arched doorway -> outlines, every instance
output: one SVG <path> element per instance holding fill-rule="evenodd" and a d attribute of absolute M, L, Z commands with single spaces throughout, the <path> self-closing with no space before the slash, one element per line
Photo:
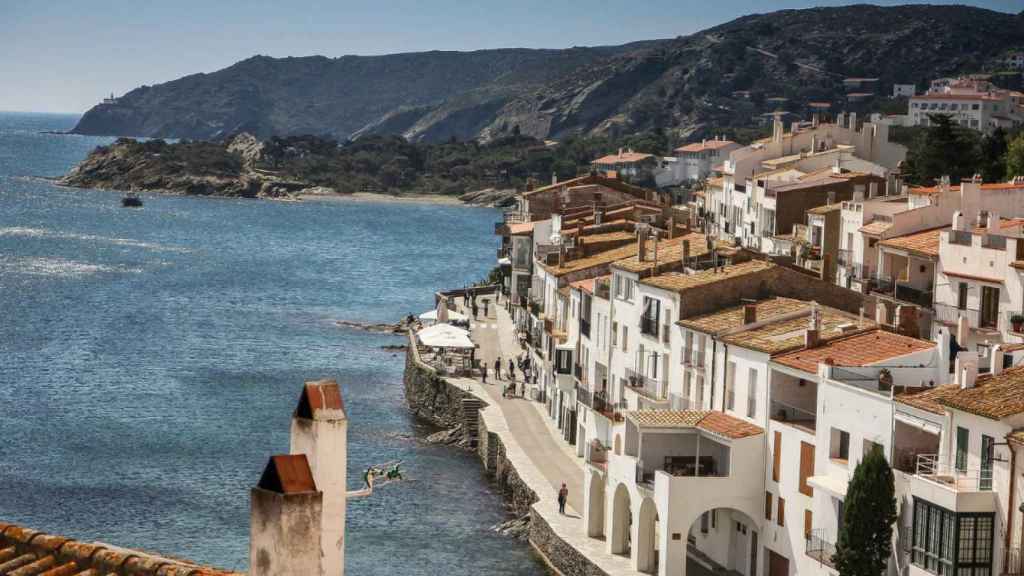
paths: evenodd
<path fill-rule="evenodd" d="M 589 537 L 598 538 L 604 538 L 605 506 L 605 482 L 603 477 L 596 471 L 591 471 L 589 494 L 587 526 L 587 533 Z"/>
<path fill-rule="evenodd" d="M 739 576 L 763 576 L 759 564 L 759 551 L 761 544 L 758 531 L 759 525 L 755 520 L 745 513 L 733 508 L 720 507 L 710 509 L 699 515 L 689 528 L 688 539 L 696 549 L 699 557 Z"/>
<path fill-rule="evenodd" d="M 610 531 L 610 553 L 630 556 L 630 532 L 632 521 L 632 516 L 629 492 L 625 485 L 620 483 L 615 490 L 613 501 Z"/>
<path fill-rule="evenodd" d="M 636 548 L 634 560 L 634 564 L 637 571 L 653 574 L 657 574 L 658 562 L 658 513 L 654 501 L 650 498 L 645 498 L 641 504 L 638 516 L 638 526 Z"/>

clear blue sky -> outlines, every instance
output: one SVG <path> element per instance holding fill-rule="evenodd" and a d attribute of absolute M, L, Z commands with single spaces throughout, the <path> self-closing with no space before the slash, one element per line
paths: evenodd
<path fill-rule="evenodd" d="M 838 5 L 850 2 L 793 0 L 643 0 L 637 1 L 565 0 L 393 0 L 284 3 L 255 0 L 181 0 L 170 2 L 122 1 L 0 0 L 0 110 L 82 112 L 110 93 L 121 94 L 139 85 L 161 83 L 192 73 L 214 71 L 255 54 L 278 56 L 369 54 L 430 50 L 467 50 L 504 47 L 564 47 L 576 45 L 620 44 L 630 41 L 684 35 L 749 13 L 822 5 Z M 960 0 L 965 3 L 1008 12 L 1021 11 L 1021 0 Z M 908 3 L 880 1 L 884 5 Z"/>

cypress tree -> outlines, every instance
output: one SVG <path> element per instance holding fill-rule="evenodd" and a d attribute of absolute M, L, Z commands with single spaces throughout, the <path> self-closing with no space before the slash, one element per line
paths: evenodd
<path fill-rule="evenodd" d="M 833 560 L 835 566 L 841 576 L 879 576 L 884 574 L 891 551 L 893 524 L 897 518 L 893 473 L 880 449 L 876 448 L 865 455 L 854 471 L 844 502 L 844 515 Z"/>

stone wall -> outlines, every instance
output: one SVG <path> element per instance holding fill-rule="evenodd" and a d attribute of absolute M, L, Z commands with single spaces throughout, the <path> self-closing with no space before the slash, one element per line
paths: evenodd
<path fill-rule="evenodd" d="M 489 477 L 493 479 L 497 488 L 516 517 L 522 517 L 531 513 L 531 506 L 539 500 L 534 490 L 522 480 L 514 467 L 509 461 L 506 455 L 505 446 L 498 435 L 487 430 L 484 417 L 481 415 L 479 424 L 480 436 L 478 443 L 478 453 Z"/>
<path fill-rule="evenodd" d="M 553 569 L 563 576 L 607 576 L 606 572 L 597 566 L 578 550 L 567 543 L 553 531 L 542 515 L 533 511 L 531 515 L 529 540 L 533 546 L 544 558 Z"/>
<path fill-rule="evenodd" d="M 415 415 L 437 426 L 448 429 L 460 427 L 463 422 L 462 398 L 474 397 L 464 390 L 459 389 L 437 374 L 435 370 L 419 361 L 414 337 L 410 334 L 410 342 L 407 348 L 406 361 L 403 380 L 407 405 Z"/>

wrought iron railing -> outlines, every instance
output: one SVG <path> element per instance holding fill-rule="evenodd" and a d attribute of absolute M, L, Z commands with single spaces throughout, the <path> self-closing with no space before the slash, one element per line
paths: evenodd
<path fill-rule="evenodd" d="M 656 338 L 659 336 L 659 325 L 658 318 L 653 317 L 641 316 L 641 333 Z"/>
<path fill-rule="evenodd" d="M 817 561 L 820 565 L 824 565 L 831 568 L 835 568 L 833 557 L 836 551 L 834 543 L 827 539 L 823 529 L 813 529 L 805 535 L 805 551 L 806 555 Z"/>
<path fill-rule="evenodd" d="M 947 461 L 940 460 L 937 454 L 922 454 L 918 456 L 916 471 L 917 476 L 930 480 L 954 492 L 975 492 L 992 490 L 992 469 L 974 468 L 959 468 L 954 464 Z"/>

